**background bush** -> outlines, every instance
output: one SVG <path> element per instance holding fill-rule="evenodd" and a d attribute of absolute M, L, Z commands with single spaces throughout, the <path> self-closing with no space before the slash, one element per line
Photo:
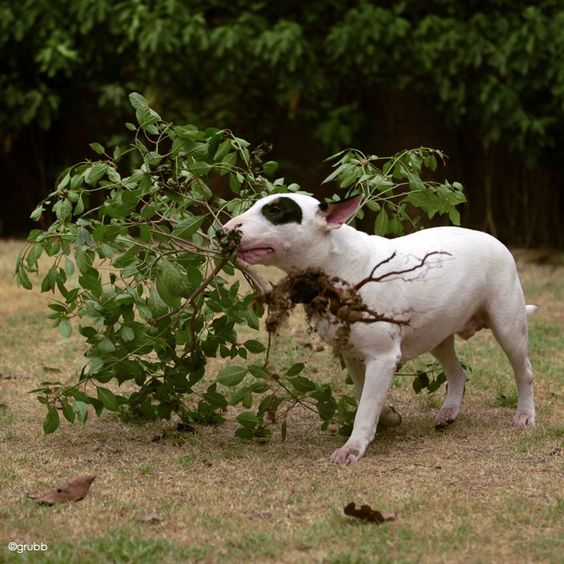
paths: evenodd
<path fill-rule="evenodd" d="M 284 173 L 314 191 L 328 171 L 318 164 L 334 149 L 352 145 L 376 154 L 392 154 L 406 147 L 424 145 L 443 148 L 450 157 L 449 175 L 464 181 L 470 204 L 463 214 L 463 223 L 493 232 L 517 244 L 562 244 L 564 237 L 557 219 L 562 210 L 562 168 L 560 163 L 564 140 L 564 9 L 558 0 L 466 2 L 450 0 L 387 2 L 346 2 L 334 0 L 277 3 L 253 1 L 182 0 L 25 0 L 0 2 L 0 108 L 1 163 L 4 174 L 4 233 L 15 233 L 28 227 L 27 218 L 37 202 L 52 189 L 54 178 L 66 166 L 82 158 L 93 139 L 122 139 L 121 127 L 126 118 L 128 92 L 141 90 L 155 108 L 177 122 L 232 129 L 252 142 L 272 141 Z"/>

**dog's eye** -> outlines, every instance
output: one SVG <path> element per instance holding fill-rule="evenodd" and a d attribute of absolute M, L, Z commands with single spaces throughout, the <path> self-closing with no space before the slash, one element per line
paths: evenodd
<path fill-rule="evenodd" d="M 264 217 L 274 225 L 279 225 L 294 222 L 300 224 L 302 221 L 302 210 L 296 202 L 290 198 L 282 196 L 273 201 L 267 203 L 261 210 Z"/>

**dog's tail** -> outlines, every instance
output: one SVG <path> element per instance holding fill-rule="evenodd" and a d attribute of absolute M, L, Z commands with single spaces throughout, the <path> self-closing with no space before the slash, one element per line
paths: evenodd
<path fill-rule="evenodd" d="M 535 305 L 526 305 L 526 314 L 529 315 L 530 315 L 536 312 L 537 311 L 539 306 Z"/>

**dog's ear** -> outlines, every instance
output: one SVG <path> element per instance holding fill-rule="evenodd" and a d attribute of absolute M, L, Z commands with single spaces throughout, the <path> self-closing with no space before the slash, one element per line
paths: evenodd
<path fill-rule="evenodd" d="M 336 202 L 329 203 L 325 202 L 320 203 L 318 213 L 322 217 L 327 229 L 337 229 L 345 222 L 356 213 L 361 206 L 363 195 L 355 195 L 355 196 Z"/>

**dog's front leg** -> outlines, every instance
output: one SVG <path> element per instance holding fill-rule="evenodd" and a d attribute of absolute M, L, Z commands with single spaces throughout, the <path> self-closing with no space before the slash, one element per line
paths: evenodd
<path fill-rule="evenodd" d="M 361 459 L 370 443 L 374 438 L 379 417 L 384 407 L 400 356 L 398 352 L 394 351 L 380 355 L 376 358 L 368 359 L 366 363 L 365 379 L 351 435 L 343 447 L 336 450 L 331 457 L 332 462 L 346 465 L 357 461 Z"/>

